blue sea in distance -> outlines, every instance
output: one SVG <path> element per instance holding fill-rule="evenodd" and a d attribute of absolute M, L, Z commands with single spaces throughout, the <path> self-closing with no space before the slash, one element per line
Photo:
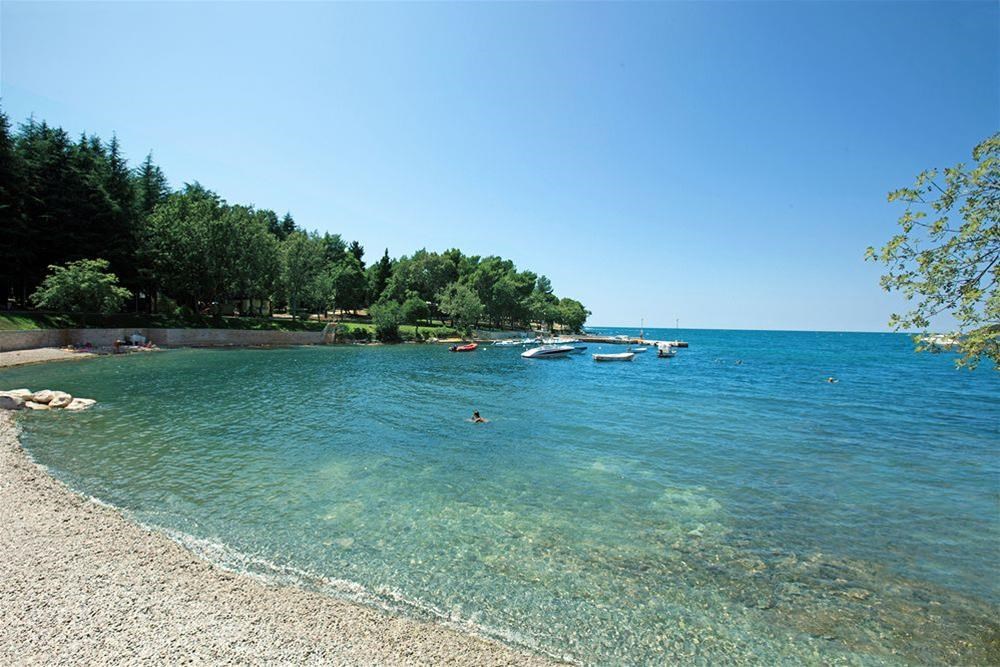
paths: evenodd
<path fill-rule="evenodd" d="M 74 488 L 121 508 L 221 565 L 499 638 L 553 656 L 586 664 L 739 663 L 764 664 L 995 664 L 1000 662 L 1000 456 L 1000 374 L 985 366 L 974 372 L 955 370 L 951 354 L 915 354 L 909 336 L 889 334 L 646 329 L 647 337 L 690 341 L 672 360 L 640 353 L 632 363 L 595 364 L 589 354 L 563 359 L 522 360 L 519 348 L 484 347 L 461 355 L 435 345 L 174 351 L 0 370 L 0 387 L 57 388 L 100 401 L 84 413 L 31 413 L 19 417 L 28 452 Z M 475 408 L 491 421 L 480 426 L 466 421 Z M 604 343 L 589 351 L 622 351 Z"/>

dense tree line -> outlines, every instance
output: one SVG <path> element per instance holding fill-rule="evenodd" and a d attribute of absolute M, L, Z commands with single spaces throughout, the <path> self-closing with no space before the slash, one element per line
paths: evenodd
<path fill-rule="evenodd" d="M 228 202 L 195 181 L 174 191 L 150 154 L 136 167 L 130 168 L 115 137 L 108 141 L 86 134 L 74 140 L 64 130 L 30 118 L 15 131 L 0 111 L 0 288 L 6 302 L 24 308 L 53 266 L 86 259 L 102 259 L 132 296 L 125 307 L 156 312 L 172 308 L 217 313 L 235 305 L 243 315 L 267 315 L 272 308 L 286 309 L 295 316 L 336 310 L 356 312 L 365 308 L 390 331 L 401 322 L 419 324 L 432 318 L 445 319 L 464 329 L 483 324 L 499 327 L 518 327 L 533 323 L 560 324 L 575 330 L 582 326 L 589 312 L 576 300 L 556 297 L 547 277 L 518 269 L 512 261 L 498 257 L 468 256 L 456 248 L 439 253 L 422 250 L 393 260 L 386 249 L 378 260 L 366 266 L 364 249 L 358 241 L 347 242 L 338 234 L 307 232 L 297 225 L 291 215 Z"/>

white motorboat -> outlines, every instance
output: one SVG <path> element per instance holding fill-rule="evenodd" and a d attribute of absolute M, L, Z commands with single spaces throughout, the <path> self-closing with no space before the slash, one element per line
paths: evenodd
<path fill-rule="evenodd" d="M 635 347 L 637 348 L 632 348 L 630 351 L 634 353 L 642 353 L 646 352 L 648 348 L 646 347 Z"/>
<path fill-rule="evenodd" d="M 519 345 L 522 343 L 518 340 L 514 339 L 501 339 L 503 340 L 498 340 L 493 343 L 494 346 L 510 347 Z"/>
<path fill-rule="evenodd" d="M 568 345 L 543 345 L 541 346 L 529 349 L 521 353 L 522 358 L 551 358 L 564 356 L 575 351 L 575 347 Z"/>
<path fill-rule="evenodd" d="M 594 360 L 598 362 L 623 361 L 632 361 L 635 355 L 633 352 L 624 352 L 622 353 L 597 353 L 592 355 Z"/>
<path fill-rule="evenodd" d="M 937 334 L 922 336 L 919 342 L 927 344 L 933 347 L 937 347 L 945 349 L 952 349 L 961 345 L 961 339 L 953 335 Z"/>
<path fill-rule="evenodd" d="M 658 358 L 671 358 L 676 356 L 676 352 L 673 347 L 669 344 L 660 343 L 662 344 L 658 344 Z"/>

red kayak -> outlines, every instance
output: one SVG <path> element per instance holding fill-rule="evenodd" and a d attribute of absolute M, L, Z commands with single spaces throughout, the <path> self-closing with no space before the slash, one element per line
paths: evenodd
<path fill-rule="evenodd" d="M 453 352 L 466 352 L 476 350 L 479 344 L 473 343 L 459 346 L 452 346 L 448 349 Z"/>

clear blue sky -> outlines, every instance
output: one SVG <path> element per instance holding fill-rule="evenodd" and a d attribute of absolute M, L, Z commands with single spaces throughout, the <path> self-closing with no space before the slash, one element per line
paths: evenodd
<path fill-rule="evenodd" d="M 25 3 L 6 0 L 0 5 L 2 105 L 14 123 L 32 114 L 71 131 L 118 136 L 133 163 L 151 149 L 174 186 L 196 179 L 231 201 L 290 211 L 301 225 L 358 239 L 371 255 L 457 247 L 474 254 L 499 254 L 551 278 L 558 293 L 579 298 L 594 312 L 590 324 L 636 324 L 701 327 L 882 330 L 896 300 L 880 292 L 877 266 L 862 262 L 864 248 L 891 236 L 899 210 L 886 203 L 886 191 L 909 183 L 922 168 L 968 160 L 973 145 L 1000 128 L 1000 11 L 996 2 L 958 3 L 363 4 Z"/>

